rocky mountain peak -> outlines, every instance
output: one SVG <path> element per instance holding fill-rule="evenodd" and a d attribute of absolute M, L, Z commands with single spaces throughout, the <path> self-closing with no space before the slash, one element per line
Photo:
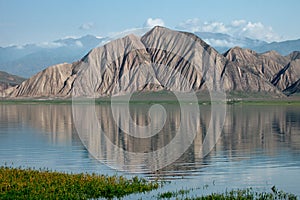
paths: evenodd
<path fill-rule="evenodd" d="M 257 56 L 257 53 L 255 51 L 248 49 L 244 49 L 240 47 L 234 47 L 230 49 L 229 49 L 224 55 L 227 59 L 231 61 L 242 62 L 247 62 L 256 60 Z"/>
<path fill-rule="evenodd" d="M 93 49 L 84 57 L 80 61 L 69 64 L 65 63 L 48 68 L 25 81 L 20 85 L 6 92 L 6 96 L 10 98 L 55 98 L 70 98 L 72 94 L 76 96 L 81 95 L 99 97 L 125 94 L 129 92 L 167 90 L 184 92 L 210 90 L 245 93 L 251 92 L 256 93 L 260 92 L 283 97 L 282 91 L 295 84 L 297 77 L 291 75 L 299 66 L 298 62 L 290 62 L 289 57 L 284 57 L 273 51 L 262 54 L 258 54 L 254 51 L 237 47 L 232 48 L 222 55 L 194 34 L 190 33 L 171 30 L 160 26 L 156 26 L 141 37 L 132 34 L 112 41 L 102 46 Z M 299 54 L 293 53 L 290 58 L 297 58 Z M 289 83 L 284 82 L 281 77 L 290 77 L 285 79 Z M 298 91 L 297 88 L 292 88 L 288 91 Z"/>
<path fill-rule="evenodd" d="M 154 26 L 153 28 L 143 35 L 143 36 L 148 37 L 151 35 L 159 35 L 168 33 L 172 32 L 172 30 L 168 28 L 161 26 Z"/>
<path fill-rule="evenodd" d="M 276 51 L 274 50 L 270 50 L 272 51 L 267 51 L 267 52 L 260 54 L 263 55 L 268 56 L 272 58 L 277 57 L 281 57 L 283 56 Z"/>

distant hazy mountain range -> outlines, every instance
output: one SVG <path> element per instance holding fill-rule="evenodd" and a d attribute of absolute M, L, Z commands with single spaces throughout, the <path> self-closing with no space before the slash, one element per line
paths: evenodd
<path fill-rule="evenodd" d="M 66 62 L 70 63 L 80 59 L 84 55 L 88 53 L 92 49 L 113 39 L 106 37 L 102 38 L 90 35 L 87 35 L 76 39 L 72 38 L 60 39 L 55 41 L 37 44 L 31 44 L 20 46 L 0 47 L 0 70 L 25 77 L 29 77 L 35 74 L 49 66 Z M 268 43 L 264 41 L 256 40 L 249 38 L 237 38 L 226 34 L 205 32 L 196 32 L 195 34 L 217 50 L 220 53 L 224 53 L 230 48 L 237 46 L 254 50 L 259 53 L 262 53 L 267 51 L 274 50 L 283 55 L 287 55 L 294 51 L 300 51 L 300 40 L 293 40 L 289 41 Z"/>
<path fill-rule="evenodd" d="M 202 32 L 194 32 L 196 33 L 193 33 L 202 39 L 217 50 L 219 53 L 223 53 L 227 51 L 230 47 L 231 48 L 238 46 L 239 47 L 253 49 L 257 47 L 263 46 L 268 44 L 269 43 L 259 40 L 257 40 L 244 37 L 234 37 L 227 34 L 220 33 Z"/>
<path fill-rule="evenodd" d="M 30 44 L 22 46 L 13 46 L 2 48 L 0 46 L 0 70 L 4 71 L 21 76 L 25 77 L 29 77 L 46 68 L 49 66 L 65 62 L 73 62 L 79 59 L 84 55 L 88 53 L 91 49 L 96 47 L 104 41 L 107 41 L 107 38 L 101 38 L 90 35 L 85 36 L 77 39 L 70 38 L 57 40 L 49 43 L 34 44 Z"/>
<path fill-rule="evenodd" d="M 195 32 L 195 34 L 213 47 L 221 53 L 222 53 L 226 52 L 229 48 L 236 47 L 236 46 L 244 48 L 251 49 L 259 53 L 263 53 L 272 50 L 277 52 L 284 56 L 289 54 L 293 52 L 294 51 L 300 51 L 300 39 L 296 40 L 291 40 L 279 42 L 274 42 L 268 43 L 264 41 L 258 40 L 253 39 L 245 37 L 233 37 L 229 35 L 220 33 L 200 32 Z"/>
<path fill-rule="evenodd" d="M 282 97 L 300 92 L 300 51 L 295 51 L 285 56 L 281 55 L 275 51 L 269 51 L 265 53 L 258 53 L 252 50 L 238 47 L 232 48 L 222 54 L 201 39 L 195 34 L 171 30 L 167 28 L 156 26 L 141 37 L 131 34 L 119 39 L 109 42 L 104 45 L 93 49 L 81 59 L 70 64 L 66 63 L 59 64 L 49 67 L 16 86 L 5 90 L 1 95 L 7 98 L 70 98 L 72 94 L 76 96 L 86 96 L 103 97 L 137 91 L 155 91 L 168 90 L 185 92 L 194 91 L 198 92 L 210 90 L 241 94 L 267 94 L 273 97 Z M 273 45 L 249 39 L 239 40 L 247 44 L 261 44 L 266 46 Z M 227 35 L 216 35 L 225 39 Z M 70 40 L 72 45 L 77 40 Z M 105 41 L 100 38 L 98 42 Z"/>

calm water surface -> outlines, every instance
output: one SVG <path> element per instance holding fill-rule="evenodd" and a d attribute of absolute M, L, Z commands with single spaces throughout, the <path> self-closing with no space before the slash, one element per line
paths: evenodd
<path fill-rule="evenodd" d="M 7 105 L 1 104 L 0 109 L 0 165 L 20 167 L 48 168 L 54 170 L 68 172 L 92 172 L 111 175 L 124 175 L 129 177 L 135 175 L 153 179 L 158 177 L 172 181 L 160 191 L 154 191 L 141 197 L 150 198 L 158 192 L 168 190 L 173 191 L 181 189 L 196 188 L 193 192 L 198 193 L 222 192 L 227 189 L 252 187 L 262 191 L 269 190 L 274 184 L 280 189 L 300 195 L 300 107 L 294 106 L 227 106 L 226 118 L 221 137 L 212 152 L 203 159 L 198 153 L 210 121 L 210 106 L 200 106 L 200 115 L 197 119 L 201 127 L 192 145 L 176 162 L 154 173 L 144 172 L 136 174 L 129 168 L 127 172 L 122 172 L 111 168 L 95 159 L 86 149 L 80 139 L 73 122 L 71 105 Z M 140 139 L 128 136 L 118 129 L 112 118 L 110 106 L 106 105 L 97 105 L 95 109 L 98 117 L 106 120 L 103 128 L 111 142 L 127 151 L 142 152 L 148 152 L 163 147 L 171 141 L 179 125 L 180 117 L 180 110 L 176 105 L 166 104 L 165 109 L 168 118 L 165 125 L 159 134 L 147 139 Z M 130 109 L 131 117 L 137 124 L 144 125 L 150 122 L 148 116 L 149 105 L 132 105 Z M 116 155 L 100 141 L 101 145 L 104 145 L 104 157 L 108 163 L 114 159 L 125 159 L 120 155 Z M 133 160 L 131 165 L 139 165 L 144 164 L 145 160 Z M 133 195 L 126 198 L 132 198 L 139 197 Z"/>

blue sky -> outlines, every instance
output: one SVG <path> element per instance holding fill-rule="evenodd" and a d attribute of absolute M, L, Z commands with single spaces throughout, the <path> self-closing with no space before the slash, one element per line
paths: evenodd
<path fill-rule="evenodd" d="M 53 0 L 49 1 L 31 0 L 22 1 L 18 0 L 0 0 L 0 46 L 17 45 L 50 41 L 69 36 L 79 36 L 90 34 L 101 36 L 106 36 L 112 33 L 121 31 L 132 28 L 144 27 L 147 19 L 152 18 L 152 20 L 148 20 L 148 25 L 152 25 L 156 23 L 165 25 L 170 28 L 184 29 L 192 31 L 203 31 L 222 32 L 234 35 L 244 35 L 249 37 L 271 41 L 276 40 L 296 39 L 300 38 L 300 28 L 299 24 L 300 14 L 300 1 L 296 0 L 287 0 L 283 1 L 273 0 L 253 0 L 249 1 L 241 0 L 214 1 L 204 0 L 171 1 L 167 0 L 140 1 L 136 0 L 126 1 L 96 1 L 88 0 L 84 1 L 72 0 Z"/>

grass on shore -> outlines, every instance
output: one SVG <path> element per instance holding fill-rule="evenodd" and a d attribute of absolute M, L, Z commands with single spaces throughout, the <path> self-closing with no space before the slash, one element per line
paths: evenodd
<path fill-rule="evenodd" d="M 271 105 L 300 105 L 300 98 L 298 99 L 227 99 L 226 104 L 231 105 L 266 105 L 264 106 Z M 17 99 L 11 100 L 5 99 L 7 100 L 0 100 L 0 105 L 3 104 L 31 104 L 29 105 L 36 104 L 55 104 L 59 105 L 61 104 L 68 105 L 72 105 L 72 100 L 70 99 L 61 100 L 57 99 L 50 100 L 42 99 L 44 100 L 30 99 Z M 177 100 L 162 99 L 160 100 L 133 99 L 128 103 L 133 104 L 154 104 L 158 103 L 165 104 L 178 104 Z M 102 104 L 106 105 L 111 103 L 111 99 L 95 99 L 95 103 L 96 105 L 100 105 Z M 209 100 L 199 100 L 198 103 L 200 105 L 210 105 L 213 103 Z M 93 102 L 91 101 L 82 101 L 83 104 L 88 103 L 86 104 L 90 104 Z M 77 104 L 81 102 L 79 101 L 78 100 Z M 214 102 L 217 103 L 217 104 L 222 102 Z M 190 101 L 186 101 L 187 104 Z M 119 102 L 122 103 L 122 101 Z"/>
<path fill-rule="evenodd" d="M 241 105 L 239 104 L 246 105 L 300 105 L 300 95 L 295 95 L 288 97 L 274 97 L 267 93 L 251 93 L 231 92 L 226 94 L 226 104 Z M 129 104 L 152 104 L 156 103 L 169 104 L 178 104 L 178 97 L 180 97 L 181 103 L 191 103 L 190 94 L 188 93 L 178 93 L 176 97 L 172 92 L 163 90 L 164 91 L 148 92 L 137 92 L 129 96 L 118 96 L 114 97 L 114 102 L 124 103 L 124 97 L 130 97 Z M 71 98 L 62 99 L 58 98 L 54 98 L 50 99 L 46 97 L 44 98 L 22 98 L 10 99 L 0 98 L 0 104 L 67 104 L 71 105 L 73 103 Z M 97 99 L 82 98 L 76 99 L 76 103 L 90 104 L 94 102 L 94 103 L 99 105 L 104 104 L 110 104 L 112 97 L 106 96 L 108 97 L 95 98 Z M 198 105 L 208 105 L 212 104 L 210 94 L 207 92 L 198 92 L 196 94 L 198 101 Z"/>
<path fill-rule="evenodd" d="M 254 92 L 230 92 L 226 94 L 226 104 L 235 104 L 258 105 L 300 105 L 300 95 L 293 95 L 289 97 L 275 97 L 268 93 Z M 181 97 L 180 101 L 184 103 L 184 102 L 189 103 L 191 102 L 191 93 L 177 93 L 178 96 L 171 92 L 166 90 L 152 92 L 151 91 L 135 92 L 130 96 L 126 95 L 122 96 L 115 96 L 114 99 L 115 102 L 124 102 L 124 97 L 130 97 L 129 104 L 140 104 L 138 103 L 147 104 L 157 103 L 172 104 L 178 104 L 178 97 Z M 31 98 L 20 98 L 12 99 L 0 98 L 0 104 L 72 104 L 72 98 L 51 98 Z M 203 91 L 201 92 L 196 92 L 197 97 L 199 105 L 208 105 L 212 103 L 211 100 L 210 93 Z M 95 98 L 95 104 L 110 104 L 112 97 L 106 96 L 108 97 Z M 92 103 L 94 99 L 85 98 L 80 99 L 76 99 L 76 103 Z"/>
<path fill-rule="evenodd" d="M 70 174 L 55 172 L 27 169 L 19 169 L 7 167 L 0 167 L 0 199 L 83 199 L 98 198 L 102 197 L 107 198 L 113 198 L 115 197 L 119 198 L 134 193 L 140 193 L 150 191 L 159 188 L 160 184 L 157 182 L 150 182 L 145 179 L 135 177 L 131 179 L 127 179 L 122 176 L 108 176 L 92 174 Z"/>
<path fill-rule="evenodd" d="M 143 193 L 157 189 L 162 186 L 164 182 L 160 183 L 157 181 L 152 182 L 136 177 L 131 179 L 127 179 L 122 176 L 108 176 L 93 174 L 71 174 L 39 170 L 4 167 L 0 167 L 0 199 L 84 199 L 105 198 L 109 199 L 116 198 L 121 198 L 127 195 L 135 193 Z M 227 191 L 224 193 L 214 193 L 203 196 L 193 196 L 189 193 L 194 189 L 181 190 L 173 192 L 168 191 L 166 192 L 160 193 L 155 197 L 158 199 L 172 199 L 201 200 L 211 199 L 222 200 L 240 199 L 251 200 L 257 199 L 264 200 L 283 199 L 294 200 L 298 199 L 295 195 L 278 190 L 274 185 L 269 192 L 255 192 L 252 188 Z"/>
<path fill-rule="evenodd" d="M 189 194 L 193 189 L 174 191 L 176 192 L 167 192 L 161 193 L 158 195 L 158 199 L 175 199 L 196 200 L 249 200 L 297 200 L 297 196 L 293 194 L 287 193 L 283 191 L 279 190 L 274 186 L 269 190 L 271 191 L 267 192 L 257 192 L 252 189 L 253 188 L 244 189 L 240 189 L 227 191 L 224 193 L 213 193 L 208 195 L 200 196 L 196 196 L 190 197 L 191 195 Z"/>

